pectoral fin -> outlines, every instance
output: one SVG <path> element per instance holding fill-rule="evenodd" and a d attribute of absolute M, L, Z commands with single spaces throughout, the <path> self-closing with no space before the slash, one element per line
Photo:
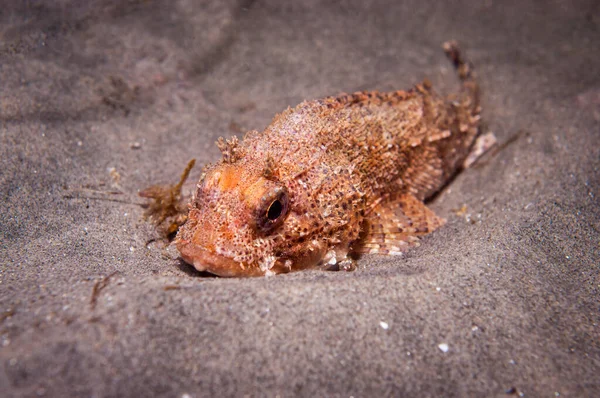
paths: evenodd
<path fill-rule="evenodd" d="M 393 194 L 385 198 L 374 206 L 366 216 L 360 238 L 353 248 L 354 252 L 366 254 L 370 253 L 396 255 L 401 254 L 409 247 L 419 245 L 419 237 L 429 234 L 445 223 L 444 219 L 437 216 L 422 202 L 409 193 Z"/>

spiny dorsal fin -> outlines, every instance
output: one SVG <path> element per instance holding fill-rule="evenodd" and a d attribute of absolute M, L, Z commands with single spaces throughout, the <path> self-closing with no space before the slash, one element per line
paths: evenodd
<path fill-rule="evenodd" d="M 354 253 L 370 253 L 396 255 L 402 253 L 412 246 L 418 246 L 419 238 L 432 232 L 445 223 L 444 219 L 437 216 L 422 202 L 409 193 L 393 194 L 376 204 L 367 215 L 364 222 L 361 236 L 353 248 Z"/>

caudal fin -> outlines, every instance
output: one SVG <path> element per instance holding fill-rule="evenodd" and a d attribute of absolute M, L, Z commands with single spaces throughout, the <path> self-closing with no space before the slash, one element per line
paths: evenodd
<path fill-rule="evenodd" d="M 473 114 L 479 113 L 479 87 L 477 83 L 473 65 L 463 57 L 463 56 L 456 41 L 452 40 L 444 43 L 443 48 L 448 58 L 450 59 L 458 73 L 463 85 L 463 90 L 466 95 L 464 99 L 467 103 L 463 103 L 463 106 L 467 106 Z"/>

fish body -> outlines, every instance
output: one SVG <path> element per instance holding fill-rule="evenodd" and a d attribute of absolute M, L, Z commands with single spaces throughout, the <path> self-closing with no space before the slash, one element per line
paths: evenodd
<path fill-rule="evenodd" d="M 222 161 L 205 168 L 189 207 L 188 220 L 179 231 L 175 242 L 183 259 L 199 270 L 223 276 L 247 276 L 268 275 L 319 266 L 345 268 L 352 267 L 352 254 L 369 253 L 398 254 L 417 244 L 419 237 L 428 234 L 445 223 L 422 203 L 441 188 L 460 168 L 478 135 L 479 113 L 478 89 L 470 65 L 463 61 L 455 43 L 445 43 L 446 52 L 457 68 L 462 81 L 462 89 L 457 95 L 445 98 L 435 93 L 427 81 L 410 90 L 390 92 L 361 92 L 305 102 L 276 116 L 264 132 L 249 131 L 242 141 L 220 139 L 218 144 L 223 154 Z"/>

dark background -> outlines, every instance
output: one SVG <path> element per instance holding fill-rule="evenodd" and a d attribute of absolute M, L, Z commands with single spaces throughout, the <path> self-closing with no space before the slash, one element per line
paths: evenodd
<path fill-rule="evenodd" d="M 193 397 L 211 395 L 394 396 L 544 396 L 587 397 L 600 396 L 600 207 L 600 3 L 596 1 L 212 1 L 42 1 L 0 0 L 0 131 L 0 388 L 4 396 L 146 396 Z M 176 251 L 162 247 L 154 227 L 144 222 L 137 192 L 151 184 L 176 182 L 188 159 L 197 158 L 200 164 L 219 159 L 215 138 L 263 128 L 276 113 L 305 99 L 364 89 L 406 89 L 428 76 L 440 92 L 456 91 L 456 78 L 440 47 L 447 39 L 457 39 L 475 65 L 483 91 L 483 121 L 505 146 L 459 176 L 431 205 L 449 223 L 404 257 L 363 256 L 355 273 L 310 271 L 267 278 L 225 279 L 203 276 L 178 261 Z M 199 174 L 198 166 L 185 190 L 190 190 Z M 102 280 L 107 285 L 92 299 Z"/>

